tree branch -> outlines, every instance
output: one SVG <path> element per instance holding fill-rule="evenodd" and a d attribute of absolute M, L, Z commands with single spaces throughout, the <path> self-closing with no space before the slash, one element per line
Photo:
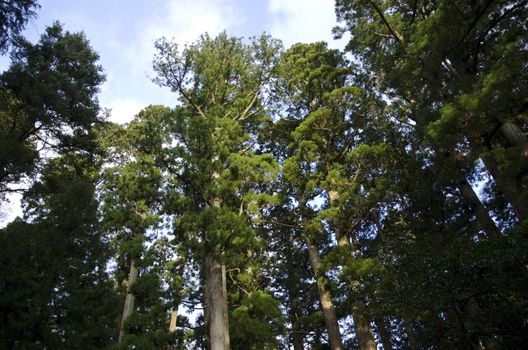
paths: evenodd
<path fill-rule="evenodd" d="M 404 43 L 404 39 L 402 35 L 391 26 L 380 7 L 372 0 L 367 0 L 376 11 L 385 25 L 388 29 L 394 38 L 400 43 Z"/>

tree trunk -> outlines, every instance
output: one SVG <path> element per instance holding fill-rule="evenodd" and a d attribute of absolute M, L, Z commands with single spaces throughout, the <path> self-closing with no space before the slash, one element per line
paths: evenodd
<path fill-rule="evenodd" d="M 330 293 L 326 285 L 326 279 L 321 272 L 322 264 L 318 249 L 311 239 L 306 239 L 308 247 L 310 259 L 315 277 L 319 295 L 320 302 L 322 307 L 329 338 L 330 349 L 335 350 L 343 350 L 344 348 L 342 341 L 335 309 L 330 296 Z"/>
<path fill-rule="evenodd" d="M 500 166 L 496 159 L 489 153 L 484 153 L 481 158 L 487 169 L 494 179 L 499 189 L 503 194 L 507 200 L 512 206 L 514 213 L 521 222 L 528 218 L 528 204 L 522 199 L 523 189 L 515 177 L 515 174 L 507 174 Z M 499 127 L 499 131 L 505 141 L 506 147 L 519 147 L 525 161 L 528 159 L 528 140 L 515 123 L 506 122 Z"/>
<path fill-rule="evenodd" d="M 360 350 L 376 350 L 377 348 L 373 333 L 371 329 L 369 320 L 365 317 L 363 310 L 365 306 L 363 300 L 359 300 L 361 301 L 356 302 L 355 312 L 353 314 L 353 319 Z"/>
<path fill-rule="evenodd" d="M 502 234 L 498 228 L 495 223 L 491 218 L 488 210 L 482 203 L 467 180 L 465 178 L 459 182 L 457 186 L 461 194 L 466 201 L 474 211 L 477 221 L 479 225 L 484 231 L 488 237 L 500 237 Z"/>
<path fill-rule="evenodd" d="M 171 312 L 171 315 L 169 327 L 169 333 L 175 333 L 177 328 L 177 321 L 178 311 L 178 307 L 174 307 Z"/>
<path fill-rule="evenodd" d="M 405 332 L 407 335 L 407 339 L 409 347 L 409 349 L 414 350 L 418 349 L 417 348 L 417 344 L 412 323 L 408 318 L 404 316 L 403 319 L 404 326 L 405 330 Z"/>
<path fill-rule="evenodd" d="M 390 331 L 387 328 L 385 321 L 382 317 L 379 317 L 374 320 L 377 329 L 380 336 L 381 341 L 384 350 L 393 350 Z"/>
<path fill-rule="evenodd" d="M 352 314 L 354 325 L 359 344 L 360 350 L 376 350 L 377 346 L 375 340 L 369 321 L 364 315 L 366 307 L 364 299 L 360 297 L 353 303 Z M 348 239 L 341 231 L 340 227 L 336 227 L 335 229 L 337 237 L 338 246 L 346 252 L 350 247 Z M 339 192 L 331 190 L 328 193 L 331 206 L 339 199 Z M 343 265 L 343 260 L 340 265 Z"/>
<path fill-rule="evenodd" d="M 528 141 L 522 132 L 516 124 L 507 122 L 501 125 L 499 129 L 502 135 L 505 139 L 509 146 L 514 147 L 520 147 L 521 151 L 525 158 L 528 158 Z"/>
<path fill-rule="evenodd" d="M 473 210 L 478 224 L 488 237 L 499 237 L 502 233 L 489 215 L 489 211 L 483 204 L 465 177 L 456 169 L 454 169 L 454 181 L 461 195 L 465 201 Z M 436 150 L 440 163 L 443 163 L 447 155 L 442 150 Z"/>
<path fill-rule="evenodd" d="M 222 263 L 220 257 L 214 252 L 207 255 L 205 263 L 205 287 L 207 314 L 209 330 L 209 350 L 225 350 L 229 349 L 229 329 L 228 320 L 227 297 L 227 292 L 225 274 L 225 267 Z"/>
<path fill-rule="evenodd" d="M 528 208 L 527 203 L 523 201 L 521 196 L 522 190 L 514 179 L 508 177 L 503 175 L 495 159 L 490 155 L 485 155 L 481 158 L 490 174 L 492 175 L 498 187 L 512 206 L 514 212 L 518 219 L 522 221 L 528 218 Z"/>
<path fill-rule="evenodd" d="M 300 319 L 299 319 L 302 315 L 299 304 L 299 295 L 302 291 L 299 290 L 297 283 L 298 282 L 290 279 L 286 285 L 288 293 L 288 300 L 290 305 L 288 314 L 290 322 L 292 326 L 291 341 L 293 348 L 293 350 L 304 350 L 304 333 L 302 329 Z M 294 264 L 287 264 L 287 272 L 288 276 L 295 276 L 295 269 Z M 291 242 L 288 241 L 286 244 L 288 245 L 288 256 L 287 258 L 290 262 L 292 259 L 290 253 L 293 249 Z"/>
<path fill-rule="evenodd" d="M 134 259 L 132 259 L 130 265 L 129 275 L 127 283 L 126 296 L 122 316 L 119 337 L 119 342 L 121 342 L 123 337 L 125 333 L 124 326 L 127 319 L 132 315 L 134 307 L 135 297 L 131 290 L 132 285 L 135 283 L 138 277 L 138 269 L 136 268 Z"/>
<path fill-rule="evenodd" d="M 180 259 L 180 263 L 176 272 L 174 287 L 175 288 L 174 295 L 173 307 L 171 313 L 171 317 L 169 327 L 169 333 L 173 333 L 176 332 L 177 326 L 177 322 L 178 310 L 182 297 L 182 289 L 183 277 L 186 259 L 183 257 Z"/>
<path fill-rule="evenodd" d="M 464 311 L 466 312 L 470 319 L 477 319 L 481 313 L 481 309 L 475 297 L 470 297 L 465 306 Z M 481 336 L 480 339 L 483 346 L 483 350 L 498 350 L 502 349 L 502 346 L 497 340 L 490 336 Z"/>
<path fill-rule="evenodd" d="M 294 311 L 293 306 L 290 317 L 290 321 L 292 322 L 292 329 L 291 340 L 293 348 L 293 350 L 302 350 L 304 349 L 303 334 L 299 320 L 297 318 L 298 314 Z"/>
<path fill-rule="evenodd" d="M 221 258 L 222 247 L 216 244 L 212 251 L 208 252 L 205 261 L 205 291 L 206 312 L 205 317 L 209 330 L 209 350 L 228 350 L 230 347 L 227 298 L 226 271 Z M 216 197 L 212 199 L 212 206 L 216 208 L 220 208 L 222 204 L 221 198 Z M 221 175 L 215 171 L 212 176 L 213 181 L 217 181 Z M 213 163 L 219 159 L 218 155 L 214 155 L 212 159 Z"/>

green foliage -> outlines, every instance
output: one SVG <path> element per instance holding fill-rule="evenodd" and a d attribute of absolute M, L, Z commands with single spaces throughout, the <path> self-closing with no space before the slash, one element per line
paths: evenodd
<path fill-rule="evenodd" d="M 233 349 L 245 349 L 249 348 L 258 349 L 275 349 L 279 348 L 279 343 L 277 337 L 284 332 L 283 325 L 283 316 L 279 307 L 278 301 L 264 291 L 256 291 L 242 298 L 241 305 L 237 307 L 231 312 L 230 319 L 230 326 L 231 340 L 233 344 Z"/>
<path fill-rule="evenodd" d="M 37 44 L 33 44 L 19 36 L 12 44 L 11 63 L 10 68 L 1 74 L 0 103 L 0 190 L 4 190 L 9 184 L 15 184 L 34 172 L 45 157 L 45 151 L 61 154 L 77 150 L 95 153 L 96 147 L 93 127 L 101 122 L 96 94 L 100 85 L 104 80 L 101 67 L 97 64 L 98 56 L 92 49 L 83 34 L 64 32 L 60 24 L 56 23 L 47 29 Z"/>
<path fill-rule="evenodd" d="M 0 7 L 0 53 L 4 53 L 8 50 L 10 42 L 21 32 L 30 18 L 35 16 L 34 10 L 38 9 L 40 6 L 36 0 L 15 0 L 17 1 L 1 2 Z"/>
<path fill-rule="evenodd" d="M 374 1 L 336 0 L 336 11 L 340 25 L 335 34 L 352 33 L 347 49 L 353 59 L 321 42 L 294 45 L 283 53 L 280 43 L 266 35 L 245 40 L 222 33 L 215 38 L 206 34 L 184 48 L 164 39 L 156 42 L 155 82 L 174 90 L 180 103 L 174 108 L 152 105 L 143 109 L 125 126 L 102 121 L 96 94 L 105 77 L 85 36 L 64 31 L 58 23 L 49 28 L 35 45 L 17 35 L 37 5 L 35 1 L 14 1 L 0 4 L 0 51 L 12 50 L 10 68 L 0 75 L 0 196 L 15 184 L 34 178 L 24 196 L 25 221 L 19 219 L 0 231 L 0 349 L 177 349 L 207 346 L 205 314 L 195 324 L 180 314 L 175 333 L 169 333 L 169 313 L 183 305 L 192 313 L 199 304 L 211 310 L 204 297 L 205 262 L 214 260 L 225 268 L 231 344 L 234 349 L 322 348 L 327 337 L 325 318 L 317 292 L 329 288 L 346 345 L 359 345 L 362 318 L 376 335 L 375 340 L 396 348 L 492 348 L 495 341 L 505 348 L 526 348 L 527 222 L 519 212 L 527 198 L 526 119 L 527 6 L 525 1 Z M 118 344 L 117 327 L 125 292 L 136 297 L 132 314 L 124 323 L 125 333 Z M 461 184 L 483 184 L 486 195 L 469 202 Z M 483 211 L 502 232 L 494 237 L 482 226 Z M 499 131 L 507 124 L 519 129 L 515 143 Z M 140 273 L 136 283 L 125 286 L 132 261 Z M 314 253 L 321 256 L 321 265 L 315 270 Z"/>

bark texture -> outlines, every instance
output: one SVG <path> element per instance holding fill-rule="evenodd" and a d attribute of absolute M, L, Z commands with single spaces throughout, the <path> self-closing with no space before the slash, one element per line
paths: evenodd
<path fill-rule="evenodd" d="M 482 159 L 487 169 L 494 179 L 499 189 L 503 194 L 511 205 L 515 214 L 520 221 L 524 220 L 528 218 L 528 204 L 522 200 L 522 190 L 514 179 L 504 175 L 496 161 L 489 155 L 484 155 Z"/>
<path fill-rule="evenodd" d="M 135 262 L 132 258 L 130 265 L 129 275 L 127 283 L 125 302 L 124 304 L 119 335 L 119 342 L 121 342 L 125 332 L 124 326 L 127 319 L 132 315 L 135 301 L 135 297 L 131 290 L 132 285 L 135 283 L 138 277 L 138 270 L 135 264 Z"/>
<path fill-rule="evenodd" d="M 465 178 L 458 183 L 458 188 L 461 194 L 466 201 L 473 210 L 476 218 L 479 225 L 484 231 L 488 237 L 498 237 L 502 235 L 501 231 L 499 230 L 494 221 L 490 217 L 488 209 L 484 206 L 471 186 Z"/>
<path fill-rule="evenodd" d="M 209 342 L 210 350 L 226 350 L 230 348 L 229 339 L 229 329 L 227 303 L 227 295 L 225 275 L 225 268 L 221 261 L 220 257 L 211 252 L 206 258 L 205 265 L 205 284 L 206 302 L 209 331 Z"/>
<path fill-rule="evenodd" d="M 330 348 L 333 350 L 343 350 L 344 348 L 341 338 L 336 311 L 331 299 L 330 292 L 327 287 L 325 278 L 321 272 L 322 265 L 321 260 L 317 246 L 309 239 L 307 239 L 307 243 L 309 251 L 309 255 L 316 280 L 320 302 L 322 307 L 329 338 Z"/>
<path fill-rule="evenodd" d="M 385 320 L 381 317 L 375 319 L 376 329 L 377 327 L 381 342 L 384 350 L 393 350 L 390 331 L 387 328 Z"/>

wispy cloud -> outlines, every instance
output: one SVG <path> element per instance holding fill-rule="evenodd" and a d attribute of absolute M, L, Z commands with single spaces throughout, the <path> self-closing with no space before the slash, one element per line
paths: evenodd
<path fill-rule="evenodd" d="M 285 46 L 289 46 L 298 42 L 305 42 L 309 38 L 310 42 L 319 41 L 327 41 L 330 47 L 342 49 L 345 45 L 345 41 L 334 41 L 330 30 L 336 25 L 333 0 L 269 0 L 268 5 L 268 9 L 273 17 L 271 28 L 271 32 L 274 36 L 283 40 Z"/>
<path fill-rule="evenodd" d="M 182 46 L 186 43 L 194 42 L 202 34 L 206 32 L 213 35 L 238 25 L 243 19 L 242 15 L 238 12 L 233 0 L 167 0 L 162 2 L 155 12 L 149 14 L 145 21 L 133 24 L 131 28 L 130 39 L 117 45 L 115 49 L 119 51 L 119 62 L 107 68 L 107 82 L 103 88 L 101 101 L 103 105 L 114 110 L 112 120 L 124 122 L 129 121 L 138 110 L 138 107 L 144 107 L 149 104 L 163 104 L 172 106 L 176 103 L 174 95 L 166 89 L 157 89 L 149 79 L 154 76 L 151 66 L 153 57 L 155 53 L 154 42 L 161 37 L 173 39 Z M 124 114 L 134 111 L 127 119 Z"/>

